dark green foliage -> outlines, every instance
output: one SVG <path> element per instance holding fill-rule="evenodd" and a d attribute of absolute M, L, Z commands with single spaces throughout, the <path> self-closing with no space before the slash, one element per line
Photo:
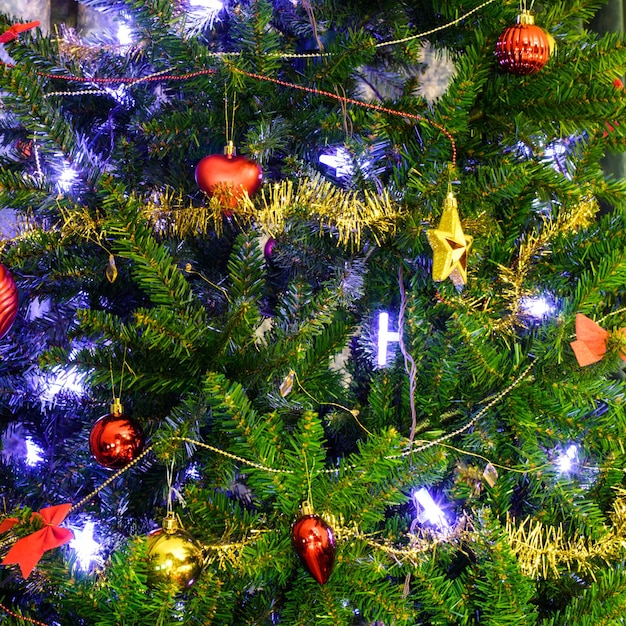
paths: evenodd
<path fill-rule="evenodd" d="M 623 532 L 626 422 L 622 327 L 626 327 L 626 182 L 603 174 L 602 158 L 625 151 L 624 96 L 613 84 L 626 64 L 623 32 L 600 35 L 587 29 L 601 0 L 566 0 L 537 4 L 534 16 L 558 44 L 546 68 L 528 77 L 499 71 L 492 52 L 498 35 L 517 18 L 518 2 L 468 2 L 228 0 L 216 15 L 170 0 L 83 0 L 87 6 L 130 21 L 136 44 L 125 49 L 102 42 L 70 47 L 52 35 L 25 33 L 5 47 L 15 63 L 0 68 L 0 209 L 11 209 L 28 227 L 2 234 L 3 261 L 19 282 L 20 316 L 0 345 L 1 514 L 24 522 L 0 538 L 0 555 L 31 527 L 30 512 L 60 502 L 81 503 L 67 521 L 79 528 L 94 519 L 104 559 L 87 574 L 70 547 L 47 552 L 27 582 L 14 566 L 0 568 L 0 602 L 11 611 L 51 624 L 86 626 L 198 624 L 232 625 L 581 626 L 620 623 L 626 599 L 621 541 L 601 553 L 584 552 Z M 195 185 L 194 168 L 202 157 L 221 152 L 231 138 L 240 153 L 262 165 L 265 190 L 284 181 L 329 181 L 356 198 L 387 193 L 398 213 L 393 236 L 375 237 L 376 228 L 355 220 L 348 245 L 337 245 L 338 230 L 313 218 L 320 207 L 294 201 L 289 217 L 263 214 L 266 195 L 253 196 L 254 210 L 217 206 Z M 147 587 L 146 533 L 159 526 L 170 506 L 205 550 L 205 570 L 192 588 L 180 594 Z M 117 476 L 96 465 L 87 445 L 91 426 L 116 396 L 148 433 L 149 451 L 136 465 Z M 433 281 L 426 229 L 438 227 L 449 183 L 456 194 L 464 232 L 472 237 L 466 286 Z M 336 561 L 328 583 L 322 587 L 307 573 L 292 547 L 291 531 L 306 502 L 336 531 Z M 586 314 L 610 332 L 605 359 L 583 369 L 572 353 L 576 313 Z M 507 528 L 531 521 L 545 534 L 526 543 L 530 554 L 542 542 L 553 550 L 553 568 L 531 570 Z M 403 342 L 390 341 L 388 364 L 377 366 L 378 314 L 389 310 L 392 330 L 400 330 Z M 446 521 L 431 519 L 415 491 L 424 487 L 441 507 Z M 82 375 L 78 389 L 53 387 L 60 370 Z M 528 311 L 529 298 L 545 296 L 554 309 L 543 316 Z M 43 462 L 25 464 L 26 437 L 43 448 Z M 433 51 L 448 58 L 455 71 L 442 81 Z M 572 468 L 566 472 L 558 460 L 573 443 Z M 27 623 L 0 608 L 1 623 Z M 13 20 L 1 15 L 2 33 Z"/>

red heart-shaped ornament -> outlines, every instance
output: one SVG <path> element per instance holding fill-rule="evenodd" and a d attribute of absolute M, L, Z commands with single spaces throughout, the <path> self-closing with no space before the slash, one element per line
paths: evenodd
<path fill-rule="evenodd" d="M 215 154 L 203 158 L 198 164 L 195 171 L 195 178 L 199 187 L 208 194 L 216 197 L 225 208 L 233 209 L 245 190 L 250 197 L 260 187 L 262 179 L 262 172 L 260 166 L 253 161 L 242 156 Z"/>
<path fill-rule="evenodd" d="M 314 514 L 301 516 L 295 523 L 292 530 L 292 537 L 294 549 L 311 574 L 319 584 L 325 584 L 330 576 L 335 560 L 335 539 L 332 529 L 318 516 Z"/>
<path fill-rule="evenodd" d="M 4 265 L 0 264 L 0 340 L 9 331 L 17 315 L 18 309 L 18 293 L 15 281 L 12 276 Z"/>

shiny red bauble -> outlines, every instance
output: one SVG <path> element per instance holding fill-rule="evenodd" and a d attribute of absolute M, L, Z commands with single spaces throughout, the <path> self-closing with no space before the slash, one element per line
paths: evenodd
<path fill-rule="evenodd" d="M 262 181 L 262 171 L 259 165 L 253 161 L 242 156 L 235 156 L 231 154 L 213 154 L 202 159 L 198 164 L 195 171 L 195 178 L 199 187 L 208 194 L 217 198 L 221 205 L 229 209 L 233 209 L 245 191 L 250 197 L 258 190 Z"/>
<path fill-rule="evenodd" d="M 518 23 L 505 29 L 496 42 L 495 53 L 496 58 L 501 68 L 510 73 L 517 75 L 527 75 L 535 73 L 542 69 L 550 58 L 552 46 L 551 38 L 545 30 L 534 24 L 534 17 L 528 12 L 523 12 L 518 18 Z"/>
<path fill-rule="evenodd" d="M 320 517 L 314 514 L 309 514 L 301 517 L 296 521 L 292 529 L 292 538 L 294 549 L 308 570 L 319 584 L 324 584 L 328 581 L 334 565 L 336 549 L 333 531 Z"/>
<path fill-rule="evenodd" d="M 96 461 L 104 467 L 111 469 L 121 469 L 137 458 L 143 450 L 145 443 L 145 435 L 140 425 L 134 420 L 120 413 L 110 413 L 99 418 L 92 427 L 89 438 L 90 450 Z"/>
<path fill-rule="evenodd" d="M 4 337 L 14 323 L 18 310 L 18 293 L 15 281 L 12 276 L 4 265 L 0 264 L 0 338 Z"/>

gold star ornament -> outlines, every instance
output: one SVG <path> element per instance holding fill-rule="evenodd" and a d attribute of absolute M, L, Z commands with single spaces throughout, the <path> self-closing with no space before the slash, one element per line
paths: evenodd
<path fill-rule="evenodd" d="M 433 250 L 433 259 L 432 276 L 434 281 L 442 281 L 449 277 L 459 290 L 467 281 L 467 257 L 473 238 L 464 234 L 462 228 L 458 214 L 456 197 L 450 189 L 445 200 L 441 219 L 438 228 L 427 230 L 426 234 L 430 245 Z"/>

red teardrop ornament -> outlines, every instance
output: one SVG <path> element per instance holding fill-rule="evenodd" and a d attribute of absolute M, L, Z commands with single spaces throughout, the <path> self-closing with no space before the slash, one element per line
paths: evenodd
<path fill-rule="evenodd" d="M 0 339 L 5 336 L 13 324 L 17 315 L 18 309 L 18 293 L 15 281 L 12 276 L 4 265 L 0 264 Z"/>
<path fill-rule="evenodd" d="M 527 11 L 519 15 L 517 24 L 505 29 L 496 42 L 495 55 L 500 67 L 510 73 L 518 75 L 527 75 L 535 73 L 544 67 L 550 58 L 552 45 L 548 33 L 540 27 L 534 24 L 534 17 Z"/>
<path fill-rule="evenodd" d="M 336 549 L 333 531 L 320 517 L 314 514 L 310 514 L 299 518 L 295 523 L 292 530 L 292 537 L 294 549 L 308 570 L 318 583 L 324 585 L 328 580 L 334 564 Z"/>
<path fill-rule="evenodd" d="M 198 187 L 210 195 L 217 197 L 221 205 L 228 209 L 233 209 L 245 190 L 250 197 L 260 187 L 262 179 L 262 172 L 260 166 L 253 161 L 242 156 L 214 154 L 202 159 L 198 164 L 195 171 L 195 177 Z"/>
<path fill-rule="evenodd" d="M 92 455 L 99 464 L 110 469 L 121 469 L 137 458 L 142 451 L 145 443 L 144 433 L 140 425 L 134 420 L 120 413 L 113 412 L 98 419 L 92 427 L 89 438 L 89 444 Z"/>

